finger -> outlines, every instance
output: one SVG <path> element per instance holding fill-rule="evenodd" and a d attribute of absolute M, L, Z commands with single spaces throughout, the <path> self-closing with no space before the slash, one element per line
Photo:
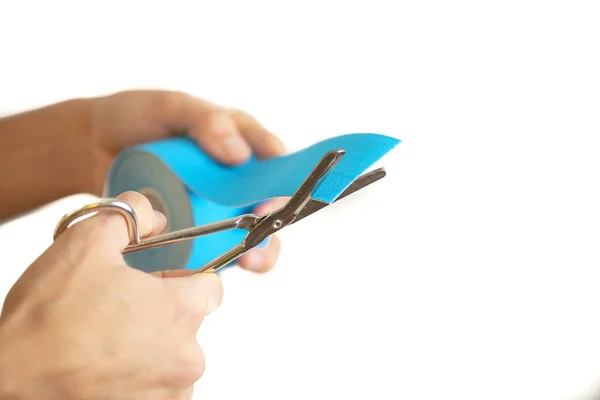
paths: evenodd
<path fill-rule="evenodd" d="M 167 220 L 165 215 L 160 212 L 156 210 L 153 210 L 154 214 L 152 229 L 151 232 L 146 236 L 149 237 L 154 236 L 160 234 L 164 229 L 167 223 Z"/>
<path fill-rule="evenodd" d="M 150 275 L 155 276 L 161 278 L 180 278 L 187 277 L 192 271 L 185 269 L 181 269 L 183 270 L 167 270 L 151 272 Z"/>
<path fill-rule="evenodd" d="M 174 400 L 192 400 L 193 398 L 193 389 L 189 388 L 188 389 L 181 391 L 178 392 L 173 399 Z"/>
<path fill-rule="evenodd" d="M 180 304 L 187 310 L 187 314 L 193 317 L 198 327 L 202 323 L 203 317 L 215 311 L 221 304 L 223 293 L 223 288 L 219 275 L 212 273 L 199 273 L 180 279 L 168 279 L 164 282 L 169 285 L 175 292 Z"/>
<path fill-rule="evenodd" d="M 152 234 L 153 232 L 162 230 L 166 223 L 166 217 L 153 209 L 150 201 L 140 193 L 132 191 L 128 191 L 123 193 L 116 197 L 119 200 L 121 200 L 131 206 L 136 214 L 138 222 L 138 226 L 140 237 L 146 237 Z"/>
<path fill-rule="evenodd" d="M 255 207 L 254 212 L 259 215 L 273 212 L 278 210 L 287 204 L 289 197 L 278 197 L 269 200 L 263 203 L 262 203 Z"/>
<path fill-rule="evenodd" d="M 191 394 L 190 388 L 204 375 L 206 364 L 204 352 L 196 340 L 197 336 L 197 333 L 193 333 L 193 340 L 185 341 L 185 345 L 174 348 L 174 351 L 178 352 L 179 358 L 175 353 L 174 356 L 179 359 L 174 370 L 175 374 L 174 380 L 166 377 L 176 387 L 181 388 L 181 391 L 177 394 L 182 395 L 184 392 L 187 396 Z"/>
<path fill-rule="evenodd" d="M 239 265 L 243 268 L 251 271 L 264 273 L 273 268 L 277 260 L 281 247 L 281 243 L 278 237 L 274 236 L 269 237 L 269 241 L 266 247 L 253 249 L 239 259 Z M 279 197 L 272 199 L 257 206 L 254 211 L 260 215 L 276 211 L 282 207 L 287 203 L 288 199 L 287 197 Z"/>
<path fill-rule="evenodd" d="M 199 145 L 218 161 L 223 163 L 236 165 L 248 160 L 251 155 L 251 149 L 233 120 L 228 110 L 205 101 L 185 94 L 176 94 L 170 93 L 171 97 L 180 96 L 170 101 L 172 106 L 168 108 L 170 115 L 162 116 L 163 120 L 170 121 L 169 125 L 173 128 L 185 129 L 193 139 L 197 141 Z"/>
<path fill-rule="evenodd" d="M 94 216 L 74 225 L 71 229 L 78 230 L 78 225 L 89 232 L 93 241 L 90 245 L 94 248 L 98 247 L 102 252 L 111 249 L 121 251 L 131 242 L 130 233 L 125 217 L 114 211 L 100 211 Z M 152 208 L 151 204 L 147 198 L 139 193 L 131 191 L 129 191 L 117 196 L 117 200 L 121 200 L 130 205 L 136 214 L 139 233 L 141 237 L 145 237 L 162 228 L 165 222 L 159 216 Z"/>
<path fill-rule="evenodd" d="M 286 151 L 285 147 L 280 139 L 260 124 L 256 119 L 246 112 L 239 110 L 231 110 L 231 117 L 243 137 L 249 144 L 253 152 L 260 158 L 269 158 L 283 155 Z"/>
<path fill-rule="evenodd" d="M 271 236 L 269 243 L 265 248 L 257 248 L 253 249 L 244 255 L 239 259 L 239 265 L 244 269 L 255 272 L 263 273 L 272 269 L 276 263 L 278 257 L 281 249 L 281 242 L 277 236 Z"/>
<path fill-rule="evenodd" d="M 191 136 L 208 152 L 219 161 L 228 164 L 236 165 L 247 161 L 251 155 L 251 149 L 249 145 L 241 134 L 228 112 L 223 110 L 219 110 L 207 115 L 203 120 L 198 122 L 190 132 Z"/>

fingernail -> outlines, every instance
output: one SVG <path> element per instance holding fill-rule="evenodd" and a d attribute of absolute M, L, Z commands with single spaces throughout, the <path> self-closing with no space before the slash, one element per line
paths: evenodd
<path fill-rule="evenodd" d="M 245 265 L 246 269 L 253 271 L 259 271 L 263 269 L 265 260 L 264 255 L 260 250 L 256 249 L 246 254 L 246 260 Z"/>
<path fill-rule="evenodd" d="M 228 156 L 232 162 L 242 162 L 247 160 L 251 154 L 251 149 L 244 139 L 239 135 L 238 130 L 230 115 L 226 112 L 221 112 L 217 114 L 216 113 L 213 127 L 218 136 L 214 139 L 221 141 L 222 150 L 225 156 Z"/>
<path fill-rule="evenodd" d="M 239 137 L 233 136 L 224 139 L 223 143 L 223 147 L 226 154 L 235 162 L 241 162 L 246 161 L 251 154 L 251 150 L 245 141 Z"/>
<path fill-rule="evenodd" d="M 162 231 L 166 225 L 167 221 L 167 219 L 165 215 L 160 212 L 156 210 L 154 210 L 154 216 L 155 214 L 154 223 L 155 232 L 160 227 Z"/>
<path fill-rule="evenodd" d="M 272 136 L 274 140 L 274 146 L 272 146 L 276 148 L 277 153 L 281 154 L 285 154 L 287 150 L 283 142 L 280 138 L 276 136 Z"/>

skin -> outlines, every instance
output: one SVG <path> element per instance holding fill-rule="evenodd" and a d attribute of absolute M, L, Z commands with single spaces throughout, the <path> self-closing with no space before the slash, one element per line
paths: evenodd
<path fill-rule="evenodd" d="M 167 271 L 149 274 L 127 267 L 120 252 L 129 243 L 125 219 L 114 213 L 102 212 L 69 228 L 26 270 L 7 296 L 0 318 L 0 399 L 188 399 L 194 383 L 204 372 L 204 357 L 195 336 L 205 317 L 220 305 L 222 290 L 218 275 L 208 274 L 183 278 L 187 271 Z M 219 106 L 184 93 L 160 91 L 129 91 L 102 97 L 70 100 L 9 117 L 0 120 L 0 219 L 10 218 L 71 194 L 88 193 L 100 196 L 109 166 L 118 152 L 128 146 L 186 133 L 218 161 L 230 165 L 242 164 L 252 154 L 264 158 L 282 155 L 286 151 L 280 140 L 245 112 Z M 166 221 L 140 193 L 128 192 L 119 197 L 132 205 L 138 215 L 143 236 L 155 235 L 164 228 Z M 240 267 L 257 272 L 267 272 L 275 264 L 280 248 L 278 237 L 272 237 L 267 247 L 253 250 L 239 259 Z M 257 207 L 257 214 L 280 208 L 284 199 L 276 199 Z"/>
<path fill-rule="evenodd" d="M 204 369 L 204 356 L 195 336 L 205 317 L 220 305 L 222 297 L 221 282 L 216 274 L 201 274 L 191 277 L 182 277 L 189 271 L 175 271 L 147 274 L 126 265 L 120 252 L 129 242 L 125 220 L 116 213 L 102 212 L 69 228 L 24 273 L 8 293 L 0 318 L 0 399 L 145 399 L 149 400 L 188 399 L 194 382 L 202 376 Z M 163 229 L 165 220 L 153 211 L 149 201 L 139 193 L 129 192 L 119 197 L 131 204 L 139 217 L 141 232 L 145 238 Z"/>
<path fill-rule="evenodd" d="M 285 148 L 280 140 L 246 112 L 219 106 L 185 93 L 162 91 L 128 91 L 102 97 L 70 100 L 0 119 L 0 199 L 0 220 L 9 218 L 69 195 L 84 193 L 102 196 L 102 190 L 110 164 L 119 151 L 130 145 L 153 141 L 175 135 L 188 134 L 206 151 L 218 161 L 228 165 L 237 165 L 247 161 L 252 152 L 259 158 L 276 157 L 285 154 Z M 240 267 L 257 272 L 265 272 L 273 267 L 280 251 L 280 240 L 274 235 L 265 249 L 254 249 L 239 259 Z M 285 199 L 275 199 L 256 208 L 258 213 L 272 211 L 283 205 Z"/>

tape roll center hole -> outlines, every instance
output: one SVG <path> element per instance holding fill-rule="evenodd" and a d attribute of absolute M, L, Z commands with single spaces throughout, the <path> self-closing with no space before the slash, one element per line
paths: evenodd
<path fill-rule="evenodd" d="M 160 233 L 165 233 L 170 231 L 170 218 L 168 214 L 168 210 L 167 206 L 162 197 L 156 190 L 149 188 L 145 188 L 138 191 L 147 198 L 150 202 L 154 210 L 158 211 L 166 217 L 167 221 L 164 228 Z"/>

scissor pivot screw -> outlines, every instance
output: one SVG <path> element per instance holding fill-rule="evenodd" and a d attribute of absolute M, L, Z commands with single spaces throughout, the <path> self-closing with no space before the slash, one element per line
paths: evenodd
<path fill-rule="evenodd" d="M 281 228 L 283 223 L 282 222 L 280 219 L 278 219 L 273 222 L 272 227 L 275 229 L 279 229 Z"/>

